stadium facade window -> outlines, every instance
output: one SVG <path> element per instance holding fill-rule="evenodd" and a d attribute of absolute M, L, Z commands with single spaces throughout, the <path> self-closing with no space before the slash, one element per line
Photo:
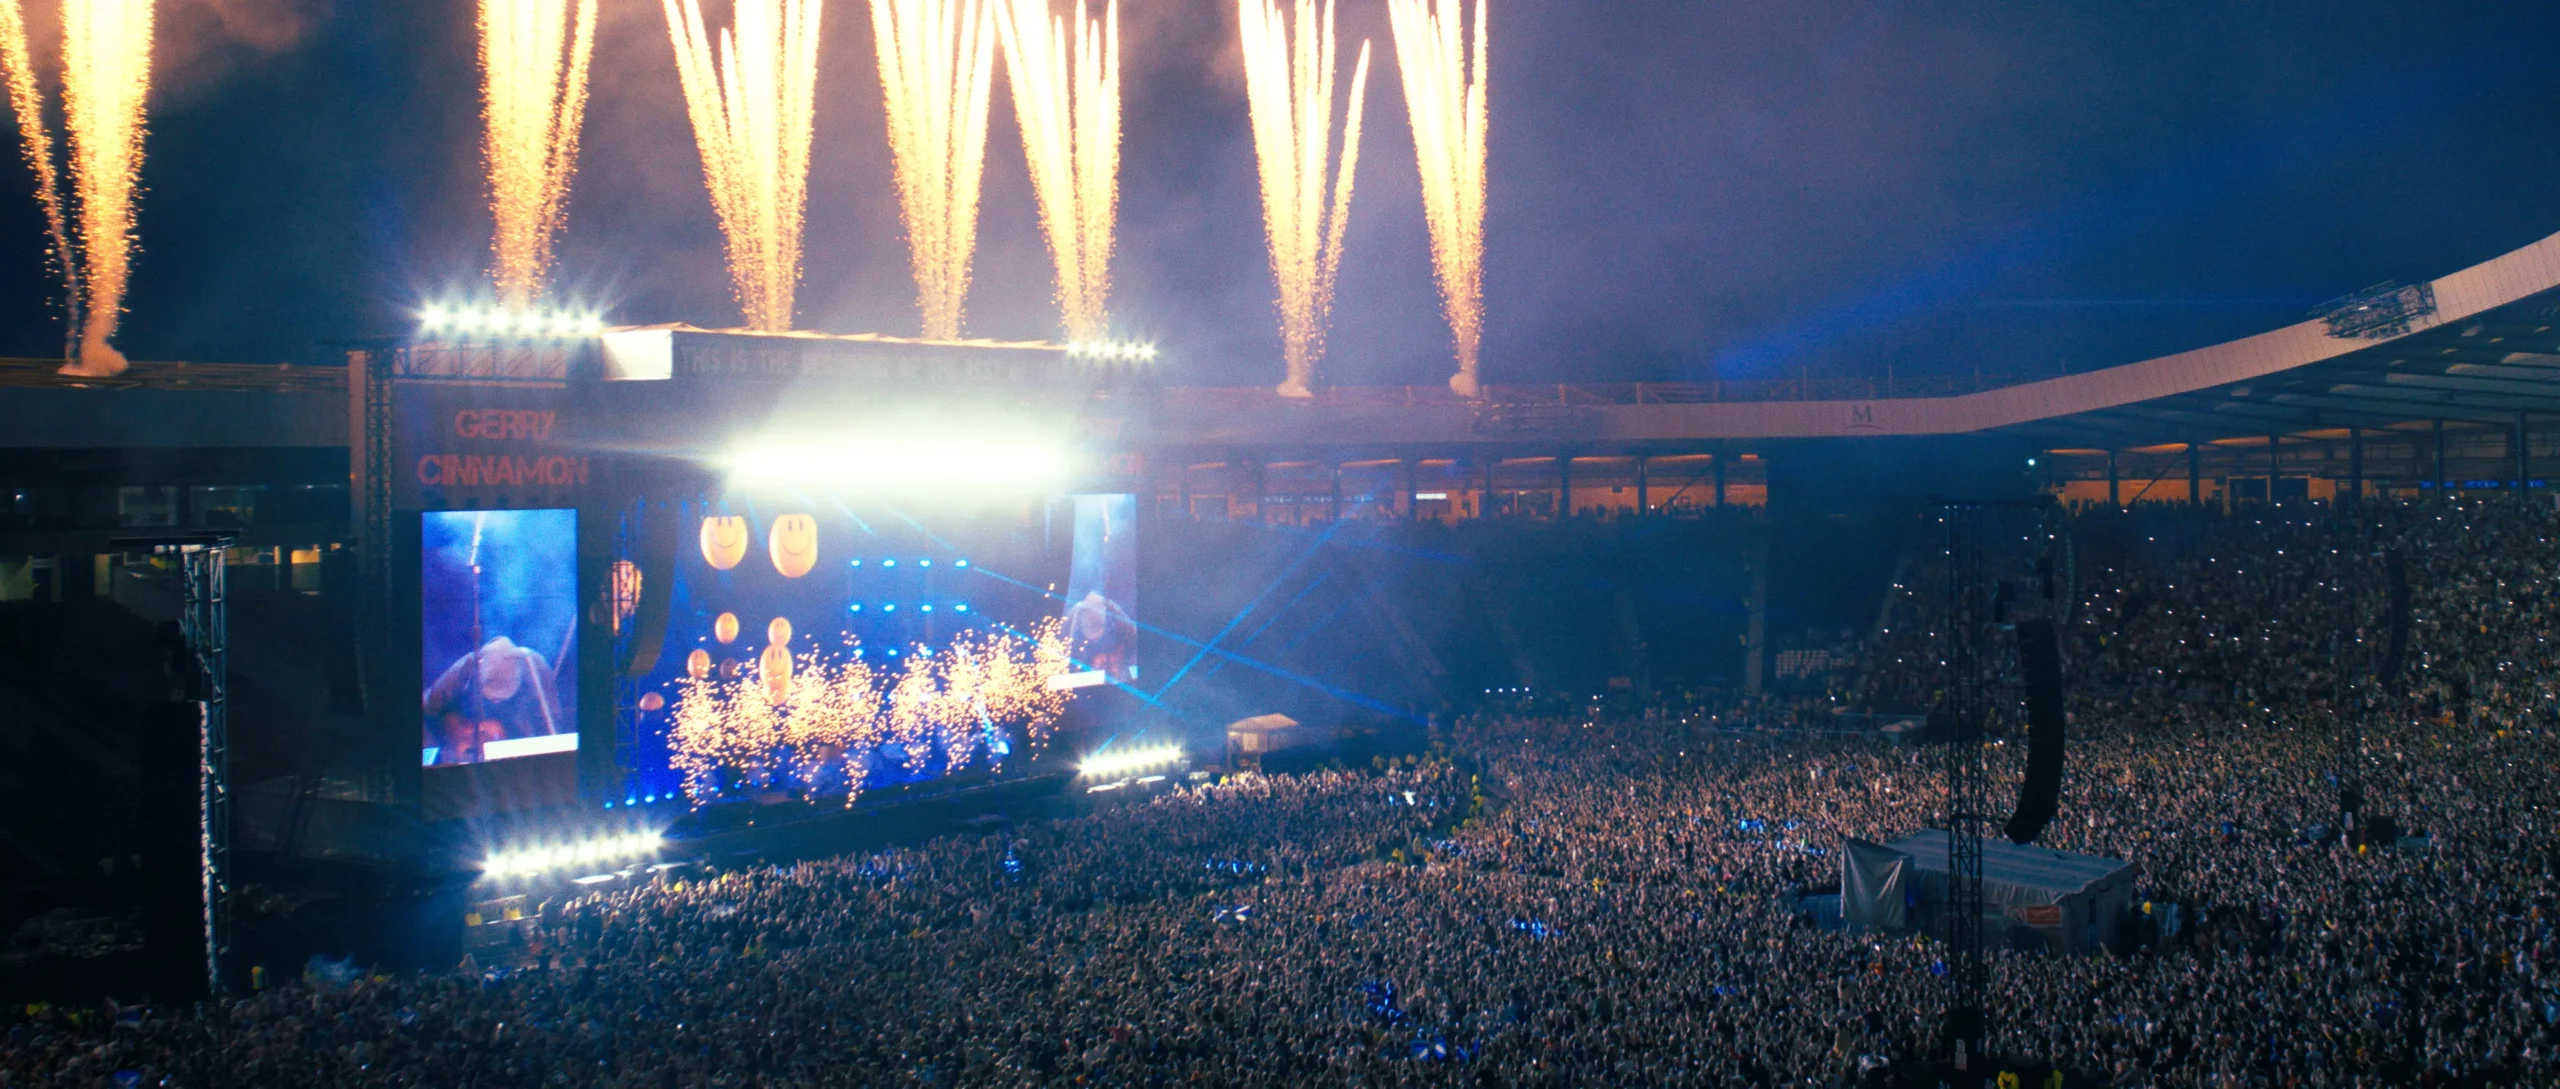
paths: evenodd
<path fill-rule="evenodd" d="M 201 526 L 219 528 L 236 528 L 254 524 L 261 495 L 268 489 L 257 485 L 220 485 L 190 487 L 189 512 L 192 523 Z"/>
<path fill-rule="evenodd" d="M 177 489 L 174 485 L 130 485 L 118 487 L 117 517 L 120 528 L 177 526 L 179 511 Z"/>

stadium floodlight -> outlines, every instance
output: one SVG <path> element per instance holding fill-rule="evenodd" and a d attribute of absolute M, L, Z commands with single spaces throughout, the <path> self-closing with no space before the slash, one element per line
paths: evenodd
<path fill-rule="evenodd" d="M 1184 758 L 1184 749 L 1176 743 L 1146 748 L 1102 751 L 1087 756 L 1079 765 L 1079 776 L 1091 778 L 1113 778 L 1132 772 L 1178 763 Z"/>
<path fill-rule="evenodd" d="M 842 494 L 893 495 L 921 498 L 961 498 L 1052 493 L 1072 476 L 1077 458 L 1063 441 L 1011 434 L 903 429 L 854 437 L 762 442 L 745 446 L 724 459 L 732 486 L 767 487 Z"/>

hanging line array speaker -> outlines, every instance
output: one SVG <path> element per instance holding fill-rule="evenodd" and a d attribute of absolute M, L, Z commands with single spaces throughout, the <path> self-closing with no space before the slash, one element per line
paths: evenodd
<path fill-rule="evenodd" d="M 2386 654 L 2379 674 L 2382 681 L 2388 684 L 2397 680 L 2404 663 L 2410 625 L 2410 596 L 2404 555 L 2398 548 L 2385 551 L 2385 563 L 2389 610 L 2389 634 Z"/>
<path fill-rule="evenodd" d="M 2025 679 L 2029 748 L 2028 768 L 2015 811 L 2004 832 L 2013 843 L 2028 844 L 2036 840 L 2057 811 L 2065 748 L 2065 718 L 2058 648 L 2052 620 L 2040 617 L 2016 624 L 2021 668 Z"/>

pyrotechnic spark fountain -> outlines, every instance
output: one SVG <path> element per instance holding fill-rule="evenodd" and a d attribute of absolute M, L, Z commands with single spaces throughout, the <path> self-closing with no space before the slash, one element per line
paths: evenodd
<path fill-rule="evenodd" d="M 723 230 L 731 276 L 748 327 L 767 332 L 787 331 L 792 323 L 801 249 L 815 100 L 814 91 L 823 0 L 736 0 L 733 28 L 720 32 L 717 63 L 697 0 L 662 0 L 709 192 Z"/>
<path fill-rule="evenodd" d="M 79 334 L 80 270 L 71 243 L 53 152 L 51 136 L 42 119 L 42 102 L 34 75 L 32 58 L 22 12 L 16 0 L 0 4 L 0 64 L 5 64 L 11 105 L 19 123 L 22 152 L 35 176 L 38 200 L 45 216 L 51 247 L 49 255 L 66 285 L 66 357 L 74 352 Z"/>
<path fill-rule="evenodd" d="M 72 199 L 64 199 L 41 109 L 22 10 L 16 0 L 7 0 L 0 15 L 0 64 L 5 64 L 12 107 L 19 121 L 23 151 L 31 162 L 68 297 L 67 330 L 78 330 L 77 354 L 60 372 L 80 376 L 110 376 L 126 370 L 125 358 L 108 343 L 120 318 L 134 244 L 134 201 L 140 169 L 154 17 L 153 0 L 67 0 L 63 7 L 63 95 Z M 66 202 L 77 205 L 76 237 L 64 209 Z"/>
<path fill-rule="evenodd" d="M 1390 0 L 1390 14 L 1401 76 L 1413 132 L 1437 279 L 1453 334 L 1458 370 L 1449 381 L 1453 391 L 1469 399 L 1480 395 L 1479 356 L 1483 318 L 1483 270 L 1488 114 L 1486 91 L 1487 51 L 1486 0 L 1476 1 L 1471 58 L 1461 37 L 1462 0 Z"/>
<path fill-rule="evenodd" d="M 998 23 L 1011 89 L 1044 229 L 1056 269 L 1058 298 L 1070 342 L 1096 342 L 1108 337 L 1107 299 L 1114 238 L 1120 134 L 1119 42 L 1116 0 L 1109 0 L 1101 23 L 1090 20 L 1085 0 L 1077 0 L 1073 36 L 1049 13 L 1049 0 L 1003 0 L 998 9 Z"/>
<path fill-rule="evenodd" d="M 576 166 L 597 12 L 597 0 L 530 0 L 480 0 L 480 23 L 486 158 L 495 226 L 491 245 L 498 298 L 509 309 L 529 309 L 541 291 Z"/>
<path fill-rule="evenodd" d="M 1364 95 L 1370 57 L 1368 42 L 1362 44 L 1345 111 L 1340 160 L 1329 213 L 1324 200 L 1332 130 L 1330 116 L 1337 64 L 1333 3 L 1326 0 L 1319 23 L 1313 0 L 1296 0 L 1294 20 L 1285 19 L 1276 0 L 1238 0 L 1251 122 L 1259 163 L 1267 234 L 1276 281 L 1288 377 L 1277 389 L 1283 396 L 1311 397 L 1325 335 L 1356 172 Z"/>
<path fill-rule="evenodd" d="M 995 31 L 985 0 L 871 0 L 889 140 L 926 337 L 957 338 L 969 283 L 985 148 Z"/>

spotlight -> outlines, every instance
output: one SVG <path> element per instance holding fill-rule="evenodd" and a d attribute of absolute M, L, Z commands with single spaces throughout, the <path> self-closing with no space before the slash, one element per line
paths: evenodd
<path fill-rule="evenodd" d="M 604 327 L 601 315 L 590 313 L 580 318 L 578 325 L 580 333 L 593 334 L 601 333 Z"/>
<path fill-rule="evenodd" d="M 445 308 L 439 305 L 431 305 L 423 310 L 420 316 L 421 326 L 429 332 L 441 331 L 450 319 L 450 316 Z"/>

